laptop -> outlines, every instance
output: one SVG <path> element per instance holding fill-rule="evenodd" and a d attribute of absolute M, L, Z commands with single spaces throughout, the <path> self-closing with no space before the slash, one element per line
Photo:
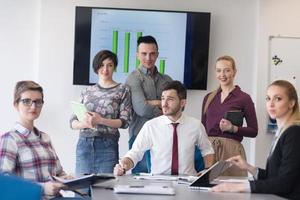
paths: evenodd
<path fill-rule="evenodd" d="M 218 161 L 208 169 L 203 172 L 200 176 L 189 185 L 189 188 L 194 189 L 206 190 L 210 190 L 211 188 L 212 187 L 216 185 L 211 182 L 218 177 L 227 169 L 232 165 L 229 162 L 225 161 Z"/>

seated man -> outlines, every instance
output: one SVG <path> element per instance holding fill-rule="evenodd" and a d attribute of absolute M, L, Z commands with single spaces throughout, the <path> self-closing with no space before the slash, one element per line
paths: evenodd
<path fill-rule="evenodd" d="M 194 165 L 194 161 L 195 145 L 197 145 L 201 150 L 206 168 L 211 166 L 214 161 L 214 152 L 208 139 L 204 128 L 200 121 L 184 114 L 182 112 L 186 104 L 186 100 L 187 92 L 183 84 L 178 81 L 172 81 L 165 86 L 163 90 L 161 99 L 163 115 L 146 122 L 145 124 L 139 133 L 133 145 L 132 149 L 128 151 L 120 163 L 115 166 L 114 171 L 114 175 L 123 175 L 128 170 L 132 168 L 138 161 L 142 159 L 143 155 L 146 150 L 150 150 L 151 158 L 151 172 L 154 174 L 173 174 L 171 175 L 184 174 L 195 175 L 196 171 Z"/>

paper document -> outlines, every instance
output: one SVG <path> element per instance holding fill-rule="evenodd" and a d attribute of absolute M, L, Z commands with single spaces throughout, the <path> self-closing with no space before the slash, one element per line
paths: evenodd
<path fill-rule="evenodd" d="M 72 111 L 76 116 L 79 121 L 83 121 L 83 120 L 85 117 L 86 112 L 88 112 L 88 111 L 84 104 L 77 102 L 73 101 L 69 102 L 71 103 L 71 107 Z"/>
<path fill-rule="evenodd" d="M 177 181 L 178 179 L 178 177 L 176 176 L 171 176 L 165 175 L 167 176 L 161 175 L 137 175 L 139 176 L 134 176 L 134 179 L 141 180 L 157 180 L 172 181 Z"/>
<path fill-rule="evenodd" d="M 189 188 L 192 190 L 196 190 L 207 191 L 207 192 L 211 191 L 212 187 L 194 187 L 190 186 Z"/>
<path fill-rule="evenodd" d="M 117 193 L 124 193 L 143 194 L 154 194 L 171 195 L 175 195 L 175 190 L 173 187 L 167 186 L 149 185 L 118 185 L 114 187 L 114 192 Z"/>
<path fill-rule="evenodd" d="M 246 179 L 236 179 L 232 178 L 230 179 L 216 179 L 216 182 L 219 182 L 217 181 L 221 182 L 236 183 L 246 183 L 250 180 Z"/>

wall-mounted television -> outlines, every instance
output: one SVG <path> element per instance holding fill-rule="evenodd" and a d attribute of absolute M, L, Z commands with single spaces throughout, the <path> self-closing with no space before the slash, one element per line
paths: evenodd
<path fill-rule="evenodd" d="M 151 35 L 155 37 L 158 43 L 159 49 L 159 56 L 156 63 L 158 70 L 162 73 L 166 73 L 174 79 L 183 82 L 188 89 L 201 89 L 205 90 L 207 86 L 207 75 L 209 44 L 210 26 L 210 13 L 204 12 L 194 12 L 176 11 L 135 9 L 92 7 L 76 7 L 75 26 L 74 60 L 73 85 L 88 85 L 95 84 L 98 80 L 98 76 L 93 72 L 92 65 L 92 61 L 95 54 L 100 50 L 107 49 L 116 53 L 118 57 L 119 61 L 117 69 L 114 73 L 113 78 L 115 81 L 124 83 L 128 74 L 139 66 L 139 62 L 136 57 L 137 45 L 137 38 L 144 35 Z"/>

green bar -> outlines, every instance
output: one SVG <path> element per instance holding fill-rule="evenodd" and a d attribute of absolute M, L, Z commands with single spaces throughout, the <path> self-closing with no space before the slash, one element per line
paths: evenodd
<path fill-rule="evenodd" d="M 163 74 L 165 73 L 165 60 L 163 59 L 164 60 L 160 60 L 160 64 L 159 71 L 162 75 Z"/>
<path fill-rule="evenodd" d="M 113 32 L 112 51 L 113 53 L 117 54 L 118 48 L 118 31 L 114 30 Z"/>
<path fill-rule="evenodd" d="M 136 68 L 138 68 L 140 64 L 140 61 L 137 57 L 136 59 Z M 142 32 L 137 32 L 137 40 L 142 36 Z"/>
<path fill-rule="evenodd" d="M 129 71 L 129 56 L 130 40 L 130 34 L 129 32 L 125 32 L 125 38 L 124 43 L 125 41 L 124 48 L 124 64 L 123 71 L 124 73 L 128 73 Z"/>

